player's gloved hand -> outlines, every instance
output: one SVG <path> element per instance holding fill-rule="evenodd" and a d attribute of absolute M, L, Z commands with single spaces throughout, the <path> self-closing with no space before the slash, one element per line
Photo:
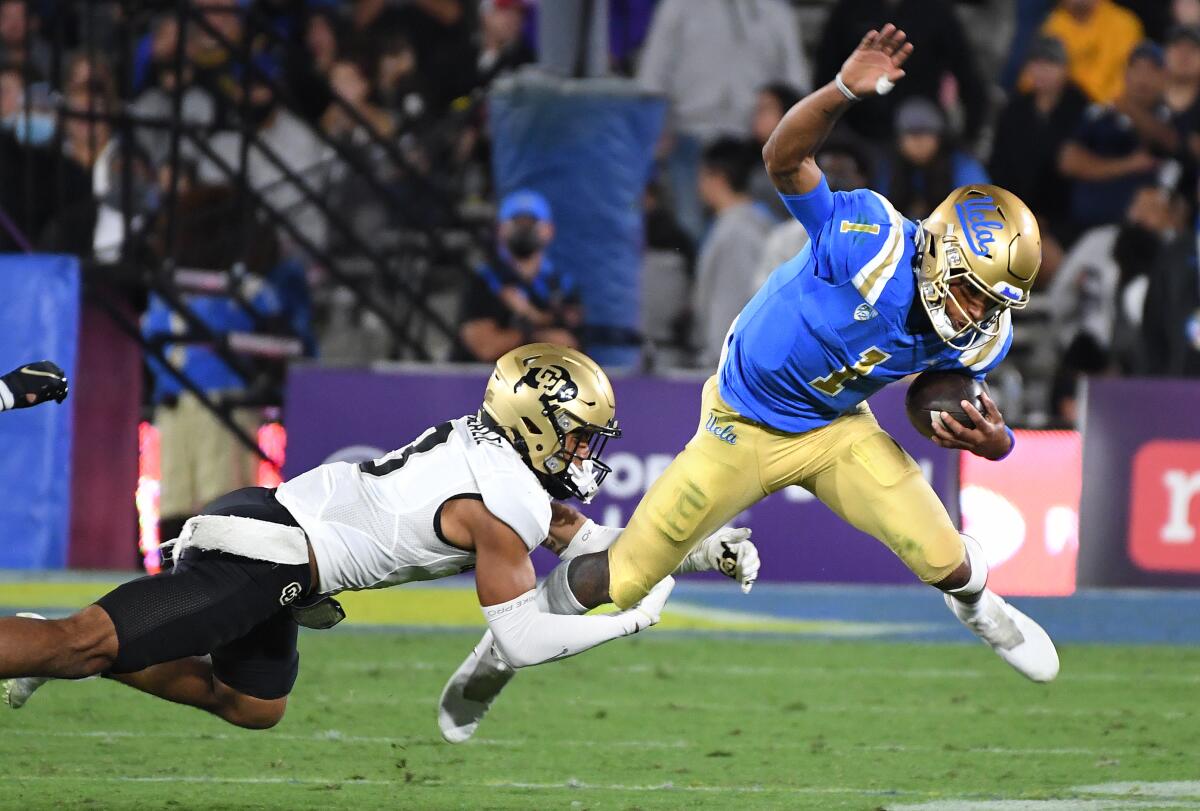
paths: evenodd
<path fill-rule="evenodd" d="M 644 598 L 625 612 L 636 621 L 629 633 L 635 633 L 657 624 L 660 620 L 662 611 L 675 583 L 674 577 L 667 576 L 653 587 Z"/>
<path fill-rule="evenodd" d="M 8 408 L 27 408 L 51 400 L 61 403 L 68 396 L 68 381 L 64 371 L 51 361 L 39 361 L 24 365 L 0 377 L 12 399 L 11 403 L 3 403 Z M 4 391 L 0 391 L 0 396 L 4 395 Z"/>
<path fill-rule="evenodd" d="M 751 532 L 750 528 L 723 528 L 701 541 L 685 558 L 676 571 L 682 573 L 716 570 L 737 581 L 741 586 L 743 593 L 749 593 L 757 579 L 761 565 L 758 550 L 750 538 Z"/>

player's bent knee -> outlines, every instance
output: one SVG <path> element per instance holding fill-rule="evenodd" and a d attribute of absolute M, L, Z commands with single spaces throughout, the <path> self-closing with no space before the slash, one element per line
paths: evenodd
<path fill-rule="evenodd" d="M 225 685 L 218 680 L 216 686 L 219 702 L 219 715 L 228 722 L 236 726 L 248 729 L 263 730 L 276 726 L 282 719 L 285 713 L 287 704 L 287 696 L 271 699 L 261 699 L 241 693 Z"/>
<path fill-rule="evenodd" d="M 656 584 L 674 571 L 691 546 L 673 544 L 660 534 L 646 535 L 634 543 L 628 529 L 609 550 L 608 558 L 609 570 L 609 594 L 612 601 L 619 608 L 626 609 L 634 605 L 647 595 Z"/>
<path fill-rule="evenodd" d="M 231 721 L 240 727 L 248 729 L 261 730 L 269 729 L 277 725 L 283 718 L 286 708 L 286 698 L 266 702 L 267 706 L 258 706 L 241 708 Z"/>

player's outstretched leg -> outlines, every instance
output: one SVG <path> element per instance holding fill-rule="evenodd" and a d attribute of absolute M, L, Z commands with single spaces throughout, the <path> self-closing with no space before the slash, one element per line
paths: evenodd
<path fill-rule="evenodd" d="M 1018 672 L 1035 682 L 1048 682 L 1055 678 L 1059 669 L 1059 658 L 1053 642 L 1042 627 L 986 587 L 988 569 L 982 548 L 975 539 L 963 534 L 966 556 L 962 566 L 943 581 L 935 585 L 943 590 L 946 604 L 961 622 Z"/>
<path fill-rule="evenodd" d="M 986 588 L 988 566 L 979 542 L 960 534 L 914 459 L 883 431 L 868 410 L 840 418 L 824 428 L 822 455 L 817 457 L 817 473 L 799 481 L 848 523 L 885 543 L 918 578 L 946 593 L 946 602 L 958 618 L 1015 669 L 1034 681 L 1046 682 L 1056 677 L 1060 664 L 1053 643 L 1041 627 Z"/>
<path fill-rule="evenodd" d="M 0 682 L 0 700 L 12 709 L 18 709 L 24 706 L 33 693 L 50 680 L 50 677 L 17 677 Z M 30 612 L 20 612 L 15 616 L 24 618 L 41 620 L 46 619 L 38 614 Z"/>

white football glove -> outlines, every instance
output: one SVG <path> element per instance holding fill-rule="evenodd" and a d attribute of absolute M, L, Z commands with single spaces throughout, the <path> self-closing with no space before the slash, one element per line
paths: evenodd
<path fill-rule="evenodd" d="M 635 633 L 657 624 L 660 620 L 663 608 L 675 584 L 674 577 L 668 576 L 656 584 L 639 602 L 623 613 L 635 619 L 636 625 L 627 633 Z"/>
<path fill-rule="evenodd" d="M 687 555 L 676 571 L 681 573 L 717 570 L 739 583 L 743 592 L 748 594 L 756 581 L 761 565 L 758 550 L 750 538 L 751 532 L 750 528 L 723 528 L 704 539 Z"/>

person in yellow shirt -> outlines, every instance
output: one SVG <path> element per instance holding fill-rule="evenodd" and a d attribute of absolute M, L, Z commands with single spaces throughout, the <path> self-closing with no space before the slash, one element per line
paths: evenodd
<path fill-rule="evenodd" d="M 1043 25 L 1041 33 L 1061 39 L 1067 50 L 1070 78 L 1095 102 L 1108 103 L 1120 95 L 1124 86 L 1124 72 L 1130 54 L 1145 36 L 1142 23 L 1134 13 L 1110 0 L 1060 0 Z"/>

